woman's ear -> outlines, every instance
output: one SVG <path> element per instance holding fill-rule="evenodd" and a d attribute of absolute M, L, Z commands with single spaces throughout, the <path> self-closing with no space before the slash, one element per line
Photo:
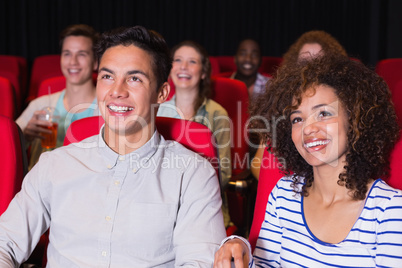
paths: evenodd
<path fill-rule="evenodd" d="M 170 91 L 170 86 L 168 82 L 165 82 L 161 87 L 158 92 L 158 96 L 157 103 L 162 103 L 166 101 L 169 95 Z"/>

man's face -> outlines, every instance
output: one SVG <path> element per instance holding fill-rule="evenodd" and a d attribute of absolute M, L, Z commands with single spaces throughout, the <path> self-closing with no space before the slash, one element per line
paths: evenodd
<path fill-rule="evenodd" d="M 90 38 L 82 36 L 69 36 L 64 39 L 62 48 L 61 57 L 61 61 L 60 61 L 62 73 L 66 78 L 67 85 L 81 85 L 89 81 L 92 77 L 92 73 L 96 68 L 96 64 L 93 53 L 92 48 L 92 41 Z"/>
<path fill-rule="evenodd" d="M 144 128 L 150 125 L 154 114 L 153 108 L 159 103 L 164 102 L 164 96 L 161 96 L 162 89 L 157 94 L 157 81 L 151 64 L 152 58 L 146 51 L 133 45 L 125 46 L 120 45 L 107 49 L 100 60 L 97 87 L 97 97 L 100 111 L 105 121 L 105 131 L 111 131 L 119 135 L 127 136 L 138 133 Z"/>
<path fill-rule="evenodd" d="M 259 67 L 261 63 L 261 53 L 258 45 L 255 41 L 251 40 L 243 40 L 240 45 L 235 56 L 235 62 L 237 66 L 237 72 L 245 76 L 252 76 L 257 74 Z"/>

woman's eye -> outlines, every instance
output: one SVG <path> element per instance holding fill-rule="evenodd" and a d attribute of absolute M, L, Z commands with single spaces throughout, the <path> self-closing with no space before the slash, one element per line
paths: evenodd
<path fill-rule="evenodd" d="M 296 118 L 291 119 L 291 124 L 295 124 L 300 122 L 303 120 L 299 117 L 294 117 Z"/>
<path fill-rule="evenodd" d="M 180 62 L 180 59 L 174 59 L 173 62 Z"/>
<path fill-rule="evenodd" d="M 331 113 L 327 111 L 322 111 L 319 113 L 319 117 L 323 118 L 326 117 L 332 116 L 332 113 Z"/>

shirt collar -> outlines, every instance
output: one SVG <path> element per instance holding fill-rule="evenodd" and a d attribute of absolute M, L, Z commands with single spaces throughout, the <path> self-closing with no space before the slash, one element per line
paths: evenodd
<path fill-rule="evenodd" d="M 151 138 L 142 146 L 136 150 L 130 153 L 125 155 L 121 155 L 113 151 L 106 143 L 104 139 L 104 125 L 100 128 L 99 141 L 99 153 L 104 160 L 108 169 L 113 169 L 117 165 L 118 161 L 125 161 L 130 162 L 130 164 L 133 169 L 134 173 L 138 172 L 143 166 L 147 166 L 148 162 L 156 152 L 160 144 L 161 139 L 159 134 L 156 129 Z"/>

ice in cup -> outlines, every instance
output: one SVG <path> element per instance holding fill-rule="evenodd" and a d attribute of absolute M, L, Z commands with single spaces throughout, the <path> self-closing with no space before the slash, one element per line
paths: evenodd
<path fill-rule="evenodd" d="M 57 139 L 58 122 L 57 121 L 58 118 L 55 113 L 55 108 L 51 107 L 46 107 L 42 109 L 43 112 L 38 116 L 40 120 L 50 121 L 53 125 L 44 127 L 51 131 L 51 133 L 50 134 L 46 133 L 42 133 L 41 136 L 45 138 L 41 140 L 41 144 L 42 148 L 48 149 L 52 149 L 56 147 Z"/>

